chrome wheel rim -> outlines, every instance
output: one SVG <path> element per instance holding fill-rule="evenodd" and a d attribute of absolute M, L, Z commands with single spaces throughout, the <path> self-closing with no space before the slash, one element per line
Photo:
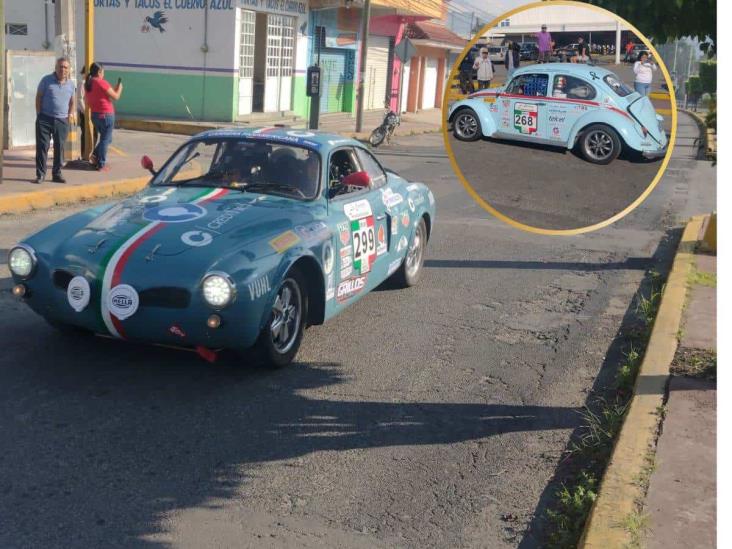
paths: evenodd
<path fill-rule="evenodd" d="M 271 338 L 274 349 L 281 354 L 287 353 L 293 346 L 298 336 L 301 319 L 301 294 L 298 286 L 291 278 L 284 281 L 279 290 L 272 308 L 272 319 L 270 327 Z"/>
<path fill-rule="evenodd" d="M 605 160 L 611 156 L 614 146 L 613 141 L 609 134 L 601 130 L 594 130 L 586 137 L 586 148 L 589 155 L 596 160 Z"/>
<path fill-rule="evenodd" d="M 462 113 L 456 118 L 455 125 L 456 131 L 459 137 L 469 139 L 475 137 L 478 131 L 478 123 L 476 117 L 470 113 Z"/>
<path fill-rule="evenodd" d="M 417 227 L 413 240 L 406 257 L 406 273 L 411 278 L 415 276 L 421 268 L 422 264 L 424 244 L 424 226 L 420 223 Z"/>

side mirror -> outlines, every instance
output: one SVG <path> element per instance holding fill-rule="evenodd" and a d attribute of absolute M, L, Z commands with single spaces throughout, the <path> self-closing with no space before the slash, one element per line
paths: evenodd
<path fill-rule="evenodd" d="M 371 186 L 371 179 L 367 172 L 362 171 L 352 173 L 345 177 L 342 181 L 342 185 L 348 187 L 352 187 L 366 189 Z"/>
<path fill-rule="evenodd" d="M 152 160 L 149 156 L 145 155 L 141 158 L 141 164 L 142 168 L 148 171 L 153 175 L 157 175 L 154 169 L 154 164 Z"/>

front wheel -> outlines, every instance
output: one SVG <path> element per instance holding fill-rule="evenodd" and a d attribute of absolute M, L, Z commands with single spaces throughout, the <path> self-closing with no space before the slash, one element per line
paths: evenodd
<path fill-rule="evenodd" d="M 383 127 L 379 127 L 374 130 L 371 135 L 369 139 L 370 144 L 374 147 L 378 147 L 384 140 L 386 136 L 386 132 Z"/>
<path fill-rule="evenodd" d="M 470 142 L 478 140 L 481 136 L 482 131 L 480 122 L 476 113 L 471 109 L 465 109 L 460 111 L 459 111 L 453 122 L 453 131 L 454 135 L 458 140 Z"/>
<path fill-rule="evenodd" d="M 397 284 L 402 287 L 410 287 L 414 286 L 420 281 L 423 272 L 425 251 L 427 242 L 427 232 L 424 218 L 421 218 L 418 223 L 410 245 L 405 258 L 400 267 L 394 274 L 394 278 Z"/>
<path fill-rule="evenodd" d="M 274 369 L 281 368 L 290 364 L 295 357 L 301 344 L 308 308 L 308 299 L 305 282 L 301 273 L 296 270 L 291 270 L 282 281 L 277 291 L 269 317 L 256 344 L 257 350 L 266 365 Z"/>
<path fill-rule="evenodd" d="M 618 157 L 621 151 L 621 141 L 616 131 L 610 127 L 602 124 L 594 124 L 585 129 L 582 134 L 580 140 L 580 149 L 585 159 L 592 163 L 603 165 L 609 164 Z"/>

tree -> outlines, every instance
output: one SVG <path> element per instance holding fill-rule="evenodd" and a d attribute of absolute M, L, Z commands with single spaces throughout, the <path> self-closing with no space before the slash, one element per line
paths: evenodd
<path fill-rule="evenodd" d="M 704 61 L 699 64 L 699 76 L 701 81 L 702 93 L 716 94 L 717 65 L 716 61 Z"/>
<path fill-rule="evenodd" d="M 715 54 L 716 42 L 716 0 L 584 0 L 588 3 L 602 7 L 625 19 L 636 27 L 645 35 L 653 38 L 656 43 L 660 44 L 682 37 L 691 37 L 700 40 L 700 49 L 706 52 L 710 58 Z"/>

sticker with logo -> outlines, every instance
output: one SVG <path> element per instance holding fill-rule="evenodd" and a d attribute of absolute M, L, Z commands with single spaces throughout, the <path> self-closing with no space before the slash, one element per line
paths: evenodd
<path fill-rule="evenodd" d="M 398 234 L 399 220 L 398 216 L 393 216 L 391 219 L 391 232 L 392 236 Z"/>
<path fill-rule="evenodd" d="M 339 302 L 344 302 L 354 297 L 358 294 L 365 288 L 367 280 L 366 276 L 357 277 L 351 278 L 340 283 L 337 288 L 336 297 Z"/>
<path fill-rule="evenodd" d="M 327 279 L 326 298 L 327 302 L 335 298 L 335 273 L 329 274 Z"/>
<path fill-rule="evenodd" d="M 340 241 L 343 246 L 349 246 L 351 238 L 350 227 L 349 223 L 338 223 L 337 227 L 339 234 Z"/>
<path fill-rule="evenodd" d="M 411 212 L 414 212 L 415 210 L 415 204 L 412 198 L 409 198 L 408 201 L 408 205 Z"/>
<path fill-rule="evenodd" d="M 390 209 L 402 203 L 404 199 L 402 195 L 394 192 L 391 188 L 381 189 L 382 202 L 387 209 Z"/>
<path fill-rule="evenodd" d="M 517 102 L 514 107 L 513 115 L 514 119 L 513 126 L 517 130 L 522 134 L 533 134 L 537 132 L 538 126 L 538 105 L 534 104 L 524 103 Z"/>
<path fill-rule="evenodd" d="M 418 206 L 425 202 L 425 198 L 423 195 L 418 195 L 414 200 L 415 207 L 416 206 Z"/>
<path fill-rule="evenodd" d="M 376 252 L 377 256 L 383 255 L 387 250 L 386 234 L 385 225 L 381 224 L 377 231 L 377 243 Z"/>
<path fill-rule="evenodd" d="M 283 253 L 300 242 L 300 237 L 296 233 L 291 230 L 288 230 L 273 239 L 269 241 L 270 246 L 278 253 Z"/>
<path fill-rule="evenodd" d="M 210 229 L 216 231 L 221 229 L 229 222 L 243 212 L 249 209 L 256 200 L 249 203 L 236 203 L 232 204 L 218 216 L 206 225 Z"/>
<path fill-rule="evenodd" d="M 410 222 L 410 218 L 409 213 L 405 211 L 404 213 L 403 211 L 401 218 L 401 222 L 402 224 L 405 228 L 409 226 Z"/>
<path fill-rule="evenodd" d="M 162 194 L 160 195 L 151 195 L 140 198 L 139 202 L 143 204 L 150 204 L 159 203 L 167 200 L 168 196 Z"/>
<path fill-rule="evenodd" d="M 372 216 L 351 222 L 351 228 L 353 243 L 353 256 L 354 268 L 361 274 L 367 273 L 371 270 L 371 266 L 376 257 L 376 238 L 374 226 L 374 218 Z"/>
<path fill-rule="evenodd" d="M 110 312 L 119 320 L 124 320 L 132 316 L 137 312 L 139 305 L 139 296 L 134 288 L 126 284 L 120 284 L 111 289 L 107 296 L 107 306 Z"/>
<path fill-rule="evenodd" d="M 483 98 L 483 100 L 484 102 L 492 105 L 493 104 L 496 102 L 496 98 L 494 97 L 487 96 Z"/>
<path fill-rule="evenodd" d="M 171 334 L 181 338 L 185 338 L 187 334 L 185 332 L 179 325 L 175 324 L 168 329 Z"/>
<path fill-rule="evenodd" d="M 271 290 L 269 279 L 267 274 L 257 279 L 247 285 L 249 292 L 250 296 L 250 300 L 254 301 L 260 298 L 269 293 Z"/>
<path fill-rule="evenodd" d="M 143 214 L 143 218 L 148 221 L 158 221 L 168 223 L 183 223 L 193 221 L 206 215 L 206 209 L 196 204 L 190 203 L 184 203 L 170 206 L 159 206 L 147 209 Z"/>
<path fill-rule="evenodd" d="M 401 258 L 395 260 L 390 263 L 388 268 L 387 275 L 388 276 L 392 275 L 392 274 L 398 270 L 401 265 L 403 260 Z"/>
<path fill-rule="evenodd" d="M 344 267 L 340 272 L 340 280 L 344 280 L 350 277 L 353 273 L 353 269 L 352 265 L 351 265 Z"/>
<path fill-rule="evenodd" d="M 322 261 L 324 272 L 329 275 L 333 270 L 335 262 L 335 256 L 333 246 L 329 240 L 323 245 L 322 256 Z"/>
<path fill-rule="evenodd" d="M 84 310 L 89 305 L 91 292 L 89 283 L 85 277 L 81 276 L 75 276 L 70 282 L 67 288 L 67 299 L 71 307 L 78 313 Z"/>
<path fill-rule="evenodd" d="M 344 205 L 344 212 L 350 221 L 356 221 L 373 215 L 369 201 L 364 199 Z"/>
<path fill-rule="evenodd" d="M 552 138 L 556 139 L 560 139 L 561 137 L 561 131 L 559 127 L 555 126 L 552 129 Z"/>
<path fill-rule="evenodd" d="M 415 192 L 420 190 L 420 185 L 417 183 L 412 183 L 406 187 L 407 191 L 411 192 Z"/>
<path fill-rule="evenodd" d="M 330 231 L 325 223 L 321 221 L 317 221 L 308 224 L 295 227 L 295 232 L 308 244 L 315 244 L 327 239 L 330 237 Z"/>
<path fill-rule="evenodd" d="M 189 231 L 181 235 L 181 241 L 185 244 L 192 247 L 204 247 L 209 245 L 213 242 L 213 237 L 210 233 L 203 231 L 197 230 Z"/>
<path fill-rule="evenodd" d="M 397 248 L 397 252 L 400 252 L 407 248 L 408 242 L 406 236 L 402 236 L 400 240 L 399 241 Z"/>

